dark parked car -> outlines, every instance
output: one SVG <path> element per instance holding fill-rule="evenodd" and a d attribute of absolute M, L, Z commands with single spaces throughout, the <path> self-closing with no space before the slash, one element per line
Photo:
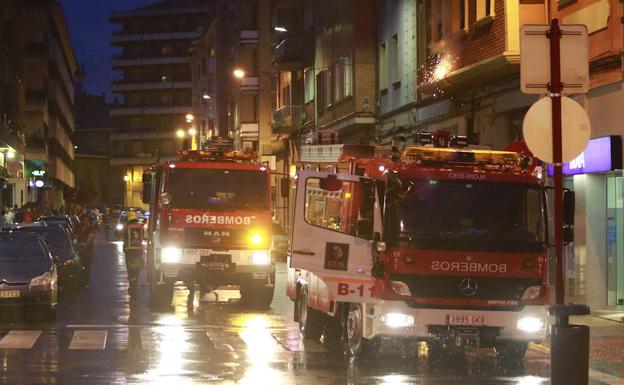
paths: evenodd
<path fill-rule="evenodd" d="M 72 238 L 74 238 L 77 227 L 69 216 L 64 216 L 58 215 L 60 216 L 44 216 L 39 218 L 37 222 L 43 222 L 47 224 L 61 225 L 67 229 Z"/>
<path fill-rule="evenodd" d="M 36 309 L 42 312 L 50 320 L 56 319 L 57 293 L 57 272 L 51 252 L 42 238 L 36 234 L 28 232 L 2 232 L 0 236 L 0 308 L 4 307 Z"/>
<path fill-rule="evenodd" d="M 35 222 L 35 223 L 16 227 L 12 231 L 29 232 L 40 235 L 46 243 L 52 254 L 55 258 L 59 277 L 59 285 L 63 288 L 77 288 L 85 285 L 87 279 L 85 269 L 82 265 L 79 256 L 74 247 L 73 243 L 66 230 L 61 225 L 49 224 L 42 222 Z"/>

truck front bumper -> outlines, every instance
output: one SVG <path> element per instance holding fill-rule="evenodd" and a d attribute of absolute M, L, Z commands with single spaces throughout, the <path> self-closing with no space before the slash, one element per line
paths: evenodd
<path fill-rule="evenodd" d="M 525 306 L 519 311 L 506 310 L 502 311 L 484 310 L 413 308 L 401 301 L 380 301 L 373 306 L 372 315 L 369 308 L 368 317 L 372 318 L 372 325 L 366 338 L 398 337 L 419 340 L 435 339 L 442 334 L 472 333 L 496 340 L 539 342 L 545 338 L 549 320 L 546 306 Z"/>

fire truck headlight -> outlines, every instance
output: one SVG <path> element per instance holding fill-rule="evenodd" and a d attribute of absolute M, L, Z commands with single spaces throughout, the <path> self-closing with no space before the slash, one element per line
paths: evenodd
<path fill-rule="evenodd" d="M 411 315 L 400 313 L 389 313 L 381 316 L 381 321 L 387 326 L 393 328 L 399 328 L 410 327 L 414 326 L 415 322 L 414 317 Z"/>
<path fill-rule="evenodd" d="M 116 230 L 118 231 L 122 231 L 124 229 L 124 225 L 122 224 L 117 224 L 116 226 Z"/>
<path fill-rule="evenodd" d="M 526 289 L 525 290 L 521 299 L 524 300 L 531 300 L 536 299 L 540 297 L 542 293 L 542 287 L 541 285 L 537 285 L 535 286 L 531 286 Z"/>
<path fill-rule="evenodd" d="M 390 282 L 392 290 L 395 294 L 403 296 L 411 296 L 412 294 L 410 289 L 408 285 L 401 281 L 392 281 Z"/>
<path fill-rule="evenodd" d="M 161 254 L 161 262 L 166 263 L 176 263 L 180 262 L 181 256 L 181 249 L 180 249 L 176 247 L 166 247 L 162 249 Z"/>
<path fill-rule="evenodd" d="M 544 320 L 537 317 L 529 316 L 521 318 L 517 321 L 517 329 L 526 332 L 531 333 L 535 333 L 544 330 L 545 324 Z"/>
<path fill-rule="evenodd" d="M 262 251 L 257 251 L 252 253 L 251 258 L 252 263 L 256 265 L 266 265 L 270 264 L 271 260 L 270 259 L 269 253 Z"/>

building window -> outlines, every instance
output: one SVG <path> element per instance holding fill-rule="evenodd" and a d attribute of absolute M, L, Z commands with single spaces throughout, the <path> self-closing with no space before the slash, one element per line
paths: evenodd
<path fill-rule="evenodd" d="M 387 59 L 387 55 L 386 42 L 380 44 L 379 53 L 379 86 L 381 90 L 388 89 L 388 76 Z"/>
<path fill-rule="evenodd" d="M 327 70 L 321 70 L 316 76 L 316 107 L 318 112 L 324 110 L 326 101 L 326 81 L 327 77 L 326 74 Z"/>
<path fill-rule="evenodd" d="M 343 67 L 344 87 L 344 96 L 347 97 L 353 96 L 353 58 L 352 54 L 342 57 L 344 68 Z"/>
<path fill-rule="evenodd" d="M 477 0 L 477 7 L 476 11 L 477 19 L 478 20 L 482 19 L 486 17 L 493 17 L 495 16 L 494 9 L 495 1 L 493 0 Z"/>
<path fill-rule="evenodd" d="M 344 86 L 343 61 L 341 57 L 337 62 L 333 64 L 333 100 L 338 101 L 342 100 L 344 97 Z"/>
<path fill-rule="evenodd" d="M 390 46 L 391 52 L 390 52 L 392 59 L 392 79 L 394 83 L 400 81 L 400 77 L 399 54 L 399 44 L 398 33 L 393 35 L 391 41 L 390 40 L 391 48 Z"/>
<path fill-rule="evenodd" d="M 457 21 L 456 26 L 457 24 L 459 32 L 468 28 L 468 17 L 469 13 L 468 6 L 468 0 L 456 0 L 457 10 L 454 14 L 457 13 Z"/>
<path fill-rule="evenodd" d="M 304 71 L 304 103 L 308 103 L 314 100 L 314 69 L 309 68 Z"/>

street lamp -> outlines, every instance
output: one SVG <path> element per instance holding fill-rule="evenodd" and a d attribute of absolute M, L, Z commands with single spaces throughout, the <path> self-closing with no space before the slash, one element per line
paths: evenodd
<path fill-rule="evenodd" d="M 181 128 L 176 131 L 176 133 L 177 137 L 181 139 L 183 139 L 184 138 L 186 134 L 184 130 Z"/>
<path fill-rule="evenodd" d="M 278 32 L 282 32 L 283 33 L 288 32 L 287 28 L 283 26 L 275 26 L 274 29 L 274 31 Z"/>
<path fill-rule="evenodd" d="M 244 77 L 245 77 L 245 71 L 239 68 L 235 69 L 234 68 L 233 74 L 236 78 L 241 79 Z"/>
<path fill-rule="evenodd" d="M 194 120 L 194 115 L 190 113 L 187 113 L 185 118 L 187 123 L 192 123 Z"/>
<path fill-rule="evenodd" d="M 124 175 L 123 178 L 123 179 L 125 182 L 129 182 L 130 178 L 128 175 Z"/>

